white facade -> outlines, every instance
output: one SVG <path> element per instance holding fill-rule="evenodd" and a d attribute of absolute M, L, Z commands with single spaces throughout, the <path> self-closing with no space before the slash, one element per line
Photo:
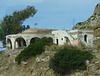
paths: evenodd
<path fill-rule="evenodd" d="M 93 46 L 93 31 L 91 30 L 69 30 L 71 31 L 63 30 L 55 30 L 50 33 L 46 34 L 42 34 L 36 33 L 38 34 L 31 34 L 33 33 L 29 34 L 28 33 L 26 34 L 22 34 L 8 35 L 6 37 L 6 43 L 7 49 L 16 49 L 21 47 L 21 48 L 25 46 L 27 46 L 34 42 L 36 40 L 40 39 L 44 37 L 51 38 L 53 41 L 53 43 L 60 45 L 68 44 L 77 45 L 81 42 L 85 43 L 88 47 L 89 44 L 89 46 Z"/>
<path fill-rule="evenodd" d="M 52 31 L 52 34 L 54 34 L 54 41 L 55 39 L 54 43 L 60 45 L 62 45 L 66 43 L 70 44 L 75 45 L 79 44 L 81 42 L 87 45 L 88 46 L 93 46 L 93 31 L 91 30 L 72 30 L 68 31 L 64 30 L 55 30 L 57 31 Z"/>

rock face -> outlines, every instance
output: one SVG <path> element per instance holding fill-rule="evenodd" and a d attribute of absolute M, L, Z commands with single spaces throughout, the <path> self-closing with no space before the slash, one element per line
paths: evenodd
<path fill-rule="evenodd" d="M 0 76 L 57 76 L 53 73 L 55 72 L 51 69 L 50 70 L 49 63 L 50 59 L 53 55 L 54 56 L 55 51 L 54 53 L 50 51 L 46 51 L 44 52 L 40 55 L 36 57 L 30 58 L 30 59 L 26 61 L 22 61 L 20 65 L 19 65 L 15 62 L 15 58 L 22 50 L 23 49 L 19 50 L 21 49 L 17 50 L 18 49 L 14 50 L 7 50 L 1 54 L 0 55 Z"/>
<path fill-rule="evenodd" d="M 14 61 L 15 57 L 19 54 L 21 50 L 16 50 L 11 52 L 10 50 L 9 52 L 7 51 L 1 54 L 0 55 L 0 76 L 60 76 L 59 74 L 55 74 L 53 70 L 49 67 L 49 62 L 51 57 L 53 57 L 56 52 L 50 51 L 46 51 L 44 52 L 40 55 L 36 57 L 34 57 L 26 61 L 24 61 L 19 65 Z M 66 76 L 100 76 L 100 61 L 98 60 L 95 61 L 91 63 L 90 64 L 88 60 L 87 63 L 88 63 L 87 66 L 88 66 L 87 69 L 88 70 L 82 71 L 78 71 L 78 70 L 75 72 L 69 75 L 63 75 Z"/>
<path fill-rule="evenodd" d="M 92 15 L 99 14 L 100 14 L 100 2 L 98 5 L 97 3 L 95 10 L 94 9 L 94 14 Z"/>
<path fill-rule="evenodd" d="M 88 28 L 92 26 L 97 26 L 95 25 L 100 24 L 100 3 L 96 5 L 93 15 L 84 22 L 80 22 L 75 25 L 72 29 L 81 29 Z"/>

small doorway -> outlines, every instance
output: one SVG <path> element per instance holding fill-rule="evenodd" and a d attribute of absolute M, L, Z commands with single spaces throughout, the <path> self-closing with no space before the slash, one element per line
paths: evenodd
<path fill-rule="evenodd" d="M 59 42 L 58 39 L 56 39 L 56 43 L 58 46 Z"/>
<path fill-rule="evenodd" d="M 84 35 L 84 41 L 87 42 L 87 35 Z"/>

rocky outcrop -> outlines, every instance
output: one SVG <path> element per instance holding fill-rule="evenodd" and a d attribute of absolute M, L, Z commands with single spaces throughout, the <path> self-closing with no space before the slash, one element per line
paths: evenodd
<path fill-rule="evenodd" d="M 22 61 L 20 65 L 19 65 L 15 62 L 15 58 L 22 50 L 23 49 L 18 50 L 20 49 L 16 50 L 7 50 L 0 55 L 0 76 L 55 76 L 54 72 L 51 68 L 50 70 L 49 64 L 50 58 L 53 57 L 55 52 L 50 51 L 46 51 L 44 52 L 40 55 L 36 57 L 33 57 L 26 61 Z"/>
<path fill-rule="evenodd" d="M 1 54 L 0 55 L 0 76 L 61 76 L 58 74 L 54 73 L 54 72 L 49 66 L 49 62 L 51 57 L 52 58 L 56 52 L 57 51 L 46 51 L 44 52 L 40 55 L 36 57 L 33 57 L 27 60 L 28 61 L 24 61 L 19 65 L 15 62 L 15 58 L 19 53 L 22 49 L 20 50 L 15 50 L 11 51 L 11 50 L 5 52 Z M 71 73 L 73 74 L 65 75 L 66 76 L 100 76 L 100 61 L 98 60 L 96 60 L 90 63 L 89 62 L 88 60 L 87 63 L 87 70 L 83 71 L 80 71 L 76 70 L 78 71 Z"/>
<path fill-rule="evenodd" d="M 95 9 L 93 15 L 99 15 L 100 13 L 100 3 L 98 4 L 97 4 Z"/>
<path fill-rule="evenodd" d="M 81 29 L 88 28 L 92 26 L 97 26 L 95 25 L 100 24 L 100 3 L 96 5 L 93 15 L 85 21 L 84 22 L 80 22 L 75 25 L 72 29 Z"/>

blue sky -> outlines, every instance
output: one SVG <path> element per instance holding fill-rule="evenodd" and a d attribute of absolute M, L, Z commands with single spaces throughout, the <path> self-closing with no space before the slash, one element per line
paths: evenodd
<path fill-rule="evenodd" d="M 2 0 L 0 3 L 0 19 L 1 21 L 6 14 L 8 15 L 13 13 L 13 12 L 17 10 L 21 10 L 25 8 L 27 8 L 25 7 L 29 5 L 32 6 L 36 6 L 34 7 L 38 10 L 34 17 L 27 19 L 26 20 L 24 23 L 26 25 L 30 25 L 31 28 L 42 28 L 57 29 L 65 29 L 70 30 L 73 26 L 73 19 L 75 19 L 75 21 L 74 26 L 77 22 L 81 22 L 86 20 L 93 14 L 96 4 L 100 3 L 100 0 Z M 33 24 L 38 23 L 38 25 L 36 26 Z"/>
<path fill-rule="evenodd" d="M 6 14 L 8 15 L 11 14 L 15 11 L 17 10 L 21 10 L 25 8 L 27 8 L 25 7 L 29 5 L 32 6 L 36 6 L 34 7 L 38 10 L 34 17 L 27 19 L 26 20 L 24 23 L 26 25 L 30 25 L 31 28 L 42 28 L 57 29 L 65 29 L 70 30 L 73 26 L 73 19 L 75 19 L 75 23 L 74 24 L 78 23 L 76 22 L 81 22 L 86 20 L 92 15 L 95 8 L 96 4 L 100 3 L 100 1 L 98 0 L 2 0 L 0 3 L 0 19 L 1 21 Z M 33 24 L 38 23 L 38 25 L 36 26 Z"/>
<path fill-rule="evenodd" d="M 74 24 L 78 23 L 76 22 L 81 22 L 86 20 L 93 14 L 95 7 L 99 2 L 100 4 L 100 0 L 0 0 L 0 20 L 2 20 L 5 15 L 9 15 L 13 13 L 14 11 L 21 10 L 25 8 L 27 8 L 25 7 L 29 5 L 32 6 L 36 6 L 34 7 L 38 10 L 34 17 L 32 17 L 28 19 L 27 18 L 25 22 L 23 23 L 26 25 L 30 25 L 31 28 L 40 28 L 57 29 L 65 29 L 70 30 L 73 26 L 73 19 L 75 19 L 75 23 Z M 35 27 L 34 23 L 38 23 L 39 24 Z M 0 42 L 0 46 L 2 45 Z"/>

